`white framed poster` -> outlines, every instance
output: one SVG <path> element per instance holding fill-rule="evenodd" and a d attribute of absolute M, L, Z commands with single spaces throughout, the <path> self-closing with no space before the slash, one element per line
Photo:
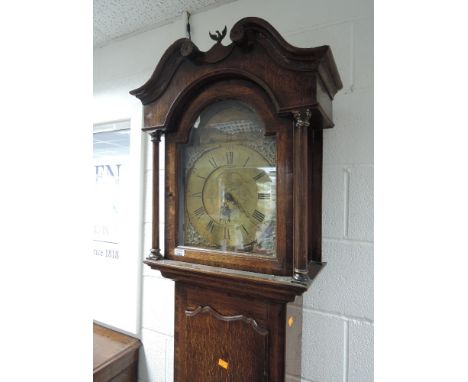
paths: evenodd
<path fill-rule="evenodd" d="M 93 172 L 94 188 L 92 204 L 93 215 L 92 240 L 92 290 L 93 302 L 92 306 L 93 318 L 98 323 L 136 336 L 140 336 L 141 294 L 141 271 L 142 189 L 142 151 L 141 118 L 137 115 L 132 118 L 95 124 L 93 128 Z"/>

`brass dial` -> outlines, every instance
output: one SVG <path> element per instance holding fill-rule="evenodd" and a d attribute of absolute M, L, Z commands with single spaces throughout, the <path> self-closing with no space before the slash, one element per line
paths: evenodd
<path fill-rule="evenodd" d="M 195 229 L 211 246 L 225 250 L 249 251 L 255 246 L 258 250 L 268 240 L 272 240 L 271 236 L 272 227 L 275 223 L 276 196 L 275 191 L 275 168 L 256 150 L 241 144 L 226 143 L 209 147 L 197 158 L 188 174 L 185 199 L 186 203 L 186 212 L 190 222 Z"/>

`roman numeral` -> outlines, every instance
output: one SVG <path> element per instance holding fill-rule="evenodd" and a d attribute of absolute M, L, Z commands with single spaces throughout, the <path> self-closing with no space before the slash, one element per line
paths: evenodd
<path fill-rule="evenodd" d="M 194 197 L 202 197 L 202 193 L 200 192 L 195 192 L 197 193 L 192 193 L 191 196 Z"/>
<path fill-rule="evenodd" d="M 257 181 L 265 175 L 265 174 L 263 171 L 261 172 L 254 177 L 252 178 L 256 181 Z"/>
<path fill-rule="evenodd" d="M 226 159 L 227 165 L 232 165 L 233 163 L 234 157 L 234 153 L 232 152 L 226 152 Z"/>
<path fill-rule="evenodd" d="M 193 212 L 195 216 L 199 218 L 206 213 L 205 212 L 203 205 L 202 207 L 200 207 Z"/>
<path fill-rule="evenodd" d="M 253 214 L 252 212 L 252 217 L 257 220 L 257 221 L 261 223 L 261 221 L 262 223 L 265 217 L 265 215 L 257 210 L 254 210 Z"/>
<path fill-rule="evenodd" d="M 215 225 L 213 220 L 210 220 L 207 225 L 207 230 L 210 232 L 212 232 L 214 228 Z"/>
<path fill-rule="evenodd" d="M 251 157 L 247 157 L 246 161 L 244 162 L 243 167 L 246 167 L 247 164 L 250 158 Z"/>
<path fill-rule="evenodd" d="M 258 199 L 260 200 L 271 199 L 271 194 L 269 193 L 258 193 Z"/>
<path fill-rule="evenodd" d="M 229 229 L 228 227 L 224 227 L 224 239 L 225 239 L 229 240 L 230 238 L 230 234 Z"/>
<path fill-rule="evenodd" d="M 216 169 L 218 166 L 214 158 L 212 156 L 209 160 L 209 162 L 214 169 Z"/>
<path fill-rule="evenodd" d="M 206 180 L 207 178 L 200 175 L 198 175 L 196 176 L 202 179 Z"/>
<path fill-rule="evenodd" d="M 246 229 L 244 225 L 241 225 L 242 228 L 244 232 L 248 235 L 249 233 L 247 229 Z"/>

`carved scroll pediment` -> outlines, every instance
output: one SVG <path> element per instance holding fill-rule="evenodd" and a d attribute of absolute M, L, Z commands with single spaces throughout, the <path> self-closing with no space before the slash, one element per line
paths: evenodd
<path fill-rule="evenodd" d="M 183 69 L 189 73 L 187 80 L 191 80 L 204 73 L 202 68 L 207 65 L 226 61 L 226 67 L 236 67 L 238 62 L 228 63 L 229 59 L 236 48 L 245 55 L 254 50 L 255 46 L 261 47 L 266 57 L 278 66 L 293 72 L 320 72 L 323 80 L 331 97 L 342 87 L 341 81 L 329 46 L 324 46 L 312 48 L 302 48 L 294 47 L 283 39 L 273 26 L 263 19 L 250 17 L 239 20 L 231 29 L 230 36 L 232 43 L 226 46 L 217 41 L 208 52 L 203 52 L 189 39 L 185 38 L 177 40 L 169 47 L 160 60 L 150 79 L 143 85 L 129 93 L 140 99 L 145 106 L 154 102 L 163 95 L 177 72 L 182 70 L 181 65 L 185 62 L 190 61 L 196 64 L 196 69 L 190 66 Z M 220 38 L 225 36 L 220 33 Z"/>

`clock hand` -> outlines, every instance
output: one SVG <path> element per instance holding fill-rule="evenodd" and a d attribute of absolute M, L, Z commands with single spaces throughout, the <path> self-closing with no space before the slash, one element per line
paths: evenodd
<path fill-rule="evenodd" d="M 248 217 L 250 217 L 250 216 L 240 203 L 236 200 L 230 192 L 229 192 L 225 194 L 225 199 L 230 202 L 234 203 L 234 205 L 238 208 Z"/>
<path fill-rule="evenodd" d="M 230 222 L 231 210 L 229 207 L 229 206 L 225 200 L 221 207 L 220 214 L 220 215 L 223 219 L 226 217 L 227 217 L 227 221 Z"/>

